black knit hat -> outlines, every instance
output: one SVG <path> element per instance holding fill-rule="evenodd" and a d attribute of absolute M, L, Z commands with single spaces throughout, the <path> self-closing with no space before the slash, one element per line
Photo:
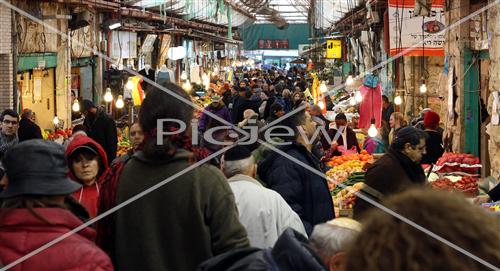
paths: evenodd
<path fill-rule="evenodd" d="M 9 149 L 3 158 L 2 162 L 9 181 L 6 189 L 0 194 L 0 198 L 9 198 L 24 195 L 41 195 L 45 196 L 58 195 L 67 195 L 81 188 L 81 185 L 69 179 L 67 175 L 68 171 L 64 157 L 64 150 L 62 146 L 54 142 L 37 139 L 22 142 Z"/>
<path fill-rule="evenodd" d="M 82 107 L 83 111 L 88 111 L 92 108 L 95 108 L 95 106 L 93 102 L 87 99 L 86 99 L 82 101 Z"/>
<path fill-rule="evenodd" d="M 252 156 L 251 152 L 244 146 L 238 145 L 234 147 L 225 152 L 224 157 L 224 161 L 236 161 L 246 159 Z"/>

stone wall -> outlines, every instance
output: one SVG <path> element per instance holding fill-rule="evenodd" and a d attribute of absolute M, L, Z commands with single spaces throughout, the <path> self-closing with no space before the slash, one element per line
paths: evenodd
<path fill-rule="evenodd" d="M 12 108 L 13 104 L 13 79 L 13 61 L 12 54 L 13 56 L 12 45 L 12 14 L 10 9 L 4 5 L 0 4 L 0 51 L 0 111 L 7 108 Z"/>
<path fill-rule="evenodd" d="M 491 33 L 491 41 L 489 50 L 490 56 L 490 63 L 489 70 L 490 76 L 489 85 L 489 89 L 491 93 L 495 91 L 500 91 L 500 18 L 500 8 L 498 5 L 488 10 L 488 23 L 489 21 L 488 29 Z M 491 125 L 491 123 L 487 125 L 487 132 L 490 136 L 489 143 L 489 155 L 491 167 L 491 175 L 498 179 L 500 176 L 500 126 L 496 125 Z M 488 101 L 488 110 L 491 116 L 492 114 L 492 94 Z"/>

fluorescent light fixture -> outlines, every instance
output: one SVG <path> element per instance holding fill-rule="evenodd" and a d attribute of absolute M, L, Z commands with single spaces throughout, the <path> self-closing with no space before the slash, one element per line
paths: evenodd
<path fill-rule="evenodd" d="M 123 25 L 119 22 L 116 22 L 111 24 L 107 27 L 111 30 L 113 30 L 118 28 L 122 26 Z"/>

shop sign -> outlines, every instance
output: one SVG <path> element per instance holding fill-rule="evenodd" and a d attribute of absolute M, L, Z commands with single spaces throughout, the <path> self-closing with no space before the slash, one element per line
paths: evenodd
<path fill-rule="evenodd" d="M 327 40 L 326 45 L 326 58 L 329 59 L 339 59 L 341 58 L 342 44 L 341 40 Z"/>
<path fill-rule="evenodd" d="M 414 15 L 415 2 L 412 0 L 389 0 L 388 4 L 389 8 L 389 15 L 390 55 L 392 56 L 408 49 L 410 50 L 403 55 L 408 56 L 422 56 L 422 54 L 426 56 L 444 56 L 444 47 L 445 39 L 444 30 L 446 26 L 444 6 L 444 0 L 432 0 L 432 7 L 428 16 L 423 17 Z"/>
<path fill-rule="evenodd" d="M 261 49 L 289 49 L 289 43 L 288 39 L 259 39 L 258 42 L 258 48 Z"/>

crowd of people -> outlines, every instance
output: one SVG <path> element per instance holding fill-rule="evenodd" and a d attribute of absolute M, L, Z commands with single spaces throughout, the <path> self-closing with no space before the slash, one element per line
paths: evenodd
<path fill-rule="evenodd" d="M 350 151 L 361 152 L 354 130 L 358 127 L 341 112 L 330 122 L 305 94 L 309 83 L 303 70 L 295 69 L 288 71 L 247 71 L 231 83 L 215 78 L 207 93 L 210 103 L 201 113 L 197 129 L 203 135 L 215 127 L 232 124 L 234 128 L 217 130 L 214 136 L 220 141 L 236 143 L 217 159 L 212 159 L 210 154 L 225 147 L 200 139 L 200 144 L 193 144 L 189 128 L 181 130 L 180 122 L 190 126 L 195 113 L 191 106 L 174 98 L 159 88 L 151 88 L 140 109 L 138 120 L 129 128 L 133 148 L 123 156 L 115 158 L 117 141 L 115 122 L 90 101 L 83 102 L 84 124 L 76 127 L 65 145 L 39 139 L 29 110 L 22 113 L 26 129 L 34 138 L 21 140 L 21 124 L 17 113 L 7 109 L 1 115 L 0 152 L 3 170 L 0 185 L 0 265 L 7 266 L 21 257 L 95 218 L 99 220 L 12 267 L 12 270 L 350 270 L 485 270 L 484 264 L 413 226 L 373 206 L 381 204 L 494 266 L 500 266 L 498 219 L 456 195 L 426 189 L 426 178 L 420 163 L 434 163 L 443 151 L 437 113 L 427 110 L 411 126 L 384 97 L 383 119 L 390 128 L 376 141 L 366 143 L 374 152 L 384 150 L 385 154 L 368 169 L 364 186 L 354 206 L 354 219 L 335 217 L 332 199 L 325 175 L 325 159 Z M 264 144 L 237 144 L 238 129 L 248 130 L 252 125 L 261 128 L 276 121 L 287 132 L 275 133 L 271 144 L 280 150 L 276 152 Z M 163 86 L 186 100 L 194 98 L 177 85 L 167 82 Z M 317 137 L 317 126 L 325 128 L 327 135 Z M 118 210 L 104 217 L 98 216 L 118 206 Z M 178 120 L 158 125 L 160 119 Z M 330 145 L 325 136 L 335 139 Z M 284 115 L 294 109 L 294 114 Z"/>

